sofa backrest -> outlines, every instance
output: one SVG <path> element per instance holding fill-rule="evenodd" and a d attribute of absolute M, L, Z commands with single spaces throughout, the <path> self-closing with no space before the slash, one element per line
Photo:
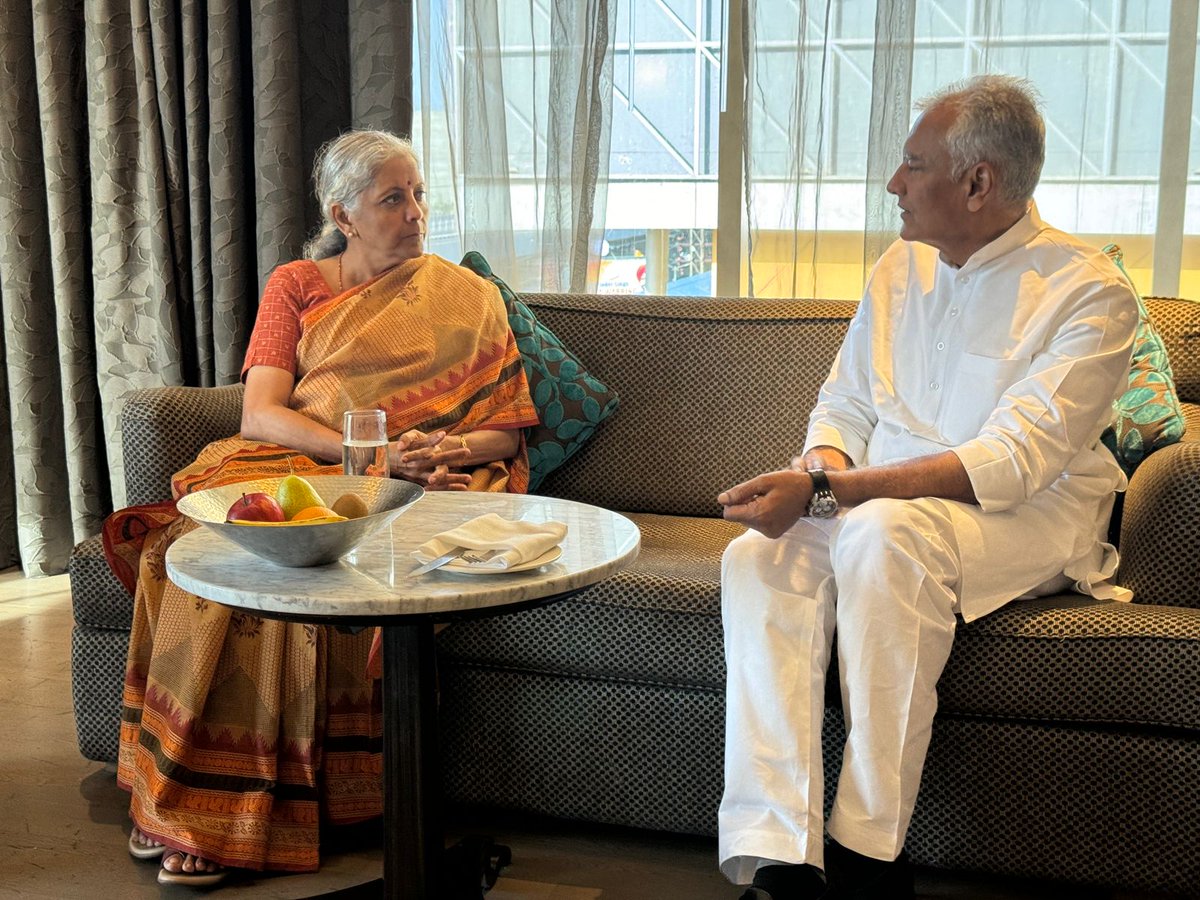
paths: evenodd
<path fill-rule="evenodd" d="M 531 293 L 522 296 L 592 373 L 621 394 L 621 408 L 566 465 L 551 475 L 538 491 L 622 510 L 708 516 L 720 515 L 714 496 L 725 487 L 786 463 L 802 447 L 809 412 L 856 306 L 854 302 L 545 294 Z M 122 427 L 128 504 L 147 503 L 169 498 L 169 476 L 191 462 L 206 442 L 235 434 L 240 426 L 241 385 L 216 388 L 167 387 L 132 392 L 122 412 Z M 1200 440 L 1200 303 L 1186 300 L 1146 297 L 1147 308 L 1166 345 L 1189 426 L 1185 439 Z"/>
<path fill-rule="evenodd" d="M 1182 403 L 1187 424 L 1186 440 L 1200 440 L 1200 302 L 1175 298 L 1147 297 L 1145 303 L 1152 322 L 1163 340 L 1171 365 L 1178 396 Z"/>
<path fill-rule="evenodd" d="M 121 415 L 122 441 L 127 505 L 137 505 L 171 499 L 171 476 L 195 460 L 201 450 L 210 442 L 236 434 L 240 427 L 243 386 L 239 383 L 215 388 L 183 387 L 162 387 L 137 390 L 128 394 Z"/>
<path fill-rule="evenodd" d="M 545 294 L 522 294 L 540 320 L 580 359 L 588 371 L 620 394 L 620 407 L 581 450 L 539 487 L 539 493 L 583 501 L 619 510 L 697 516 L 720 516 L 715 497 L 721 490 L 760 473 L 784 466 L 802 449 L 809 412 L 836 353 L 856 304 L 848 302 Z"/>

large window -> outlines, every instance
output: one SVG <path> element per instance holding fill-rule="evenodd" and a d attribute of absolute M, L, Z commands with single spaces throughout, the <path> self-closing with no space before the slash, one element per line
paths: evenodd
<path fill-rule="evenodd" d="M 964 76 L 991 70 L 1027 76 L 1043 94 L 1048 131 L 1046 164 L 1036 198 L 1043 217 L 1056 226 L 1091 237 L 1095 243 L 1120 242 L 1135 281 L 1150 292 L 1156 240 L 1174 245 L 1183 267 L 1180 291 L 1200 298 L 1200 140 L 1189 140 L 1200 125 L 1200 92 L 1193 91 L 1193 73 L 1168 91 L 1170 38 L 1191 51 L 1171 58 L 1194 67 L 1196 22 L 1161 0 L 915 0 L 910 21 L 903 0 L 751 0 L 745 29 L 749 58 L 728 52 L 727 33 L 740 17 L 719 0 L 616 0 L 608 187 L 599 257 L 600 291 L 703 294 L 717 292 L 716 258 L 739 260 L 741 288 L 762 295 L 858 296 L 873 253 L 869 233 L 895 234 L 894 204 L 883 193 L 879 167 L 890 168 L 911 118 L 912 101 Z M 544 157 L 545 83 L 554 0 L 498 0 L 509 176 L 517 252 L 539 226 L 538 159 Z M 878 85 L 879 34 L 899 22 L 911 28 L 912 40 L 888 31 L 886 53 L 901 53 L 896 84 Z M 1164 123 L 1182 109 L 1184 139 L 1163 154 Z M 740 116 L 722 115 L 741 101 L 740 77 L 744 72 L 748 90 Z M 721 165 L 721 147 L 744 158 L 733 168 Z M 888 105 L 900 108 L 899 127 L 884 127 Z M 469 55 L 470 39 L 459 25 L 459 62 Z M 454 211 L 444 209 L 438 223 L 449 237 Z M 737 244 L 737 255 L 718 254 L 723 239 Z M 470 178 L 467 164 L 445 178 Z M 447 0 L 438 14 L 462 7 Z M 1185 190 L 1171 188 L 1170 171 Z"/>

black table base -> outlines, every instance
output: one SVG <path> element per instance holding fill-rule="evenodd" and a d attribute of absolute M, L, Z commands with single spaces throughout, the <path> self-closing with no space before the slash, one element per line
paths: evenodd
<path fill-rule="evenodd" d="M 510 849 L 482 836 L 467 836 L 450 848 L 445 848 L 441 815 L 441 772 L 438 744 L 434 627 L 430 621 L 383 625 L 384 807 L 384 881 L 388 896 L 408 900 L 478 900 L 495 882 L 501 869 L 511 863 Z"/>

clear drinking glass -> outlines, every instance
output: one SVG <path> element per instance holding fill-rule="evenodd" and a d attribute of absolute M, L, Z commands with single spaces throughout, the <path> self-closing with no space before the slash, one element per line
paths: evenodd
<path fill-rule="evenodd" d="M 343 472 L 347 475 L 366 475 L 388 477 L 390 473 L 387 450 L 388 444 L 385 413 L 379 409 L 348 410 L 344 414 L 343 437 Z"/>

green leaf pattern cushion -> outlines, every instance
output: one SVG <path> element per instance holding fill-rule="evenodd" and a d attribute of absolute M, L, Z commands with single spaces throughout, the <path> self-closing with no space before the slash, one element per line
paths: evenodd
<path fill-rule="evenodd" d="M 1138 464 L 1154 450 L 1179 441 L 1183 436 L 1185 425 L 1165 347 L 1151 322 L 1144 304 L 1138 295 L 1139 323 L 1135 337 L 1127 392 L 1114 404 L 1114 424 L 1103 433 L 1102 439 L 1128 475 L 1132 475 Z M 1125 274 L 1122 250 L 1115 244 L 1110 244 L 1102 249 Z"/>
<path fill-rule="evenodd" d="M 618 405 L 618 396 L 586 371 L 577 357 L 564 347 L 559 339 L 537 319 L 527 305 L 522 302 L 502 279 L 495 275 L 485 258 L 477 251 L 470 251 L 463 258 L 461 265 L 496 285 L 507 308 L 509 323 L 521 354 L 533 401 L 539 415 L 540 425 L 525 430 L 530 468 L 530 491 L 535 490 L 550 472 L 562 465 L 591 437 L 598 425 L 614 412 Z"/>

